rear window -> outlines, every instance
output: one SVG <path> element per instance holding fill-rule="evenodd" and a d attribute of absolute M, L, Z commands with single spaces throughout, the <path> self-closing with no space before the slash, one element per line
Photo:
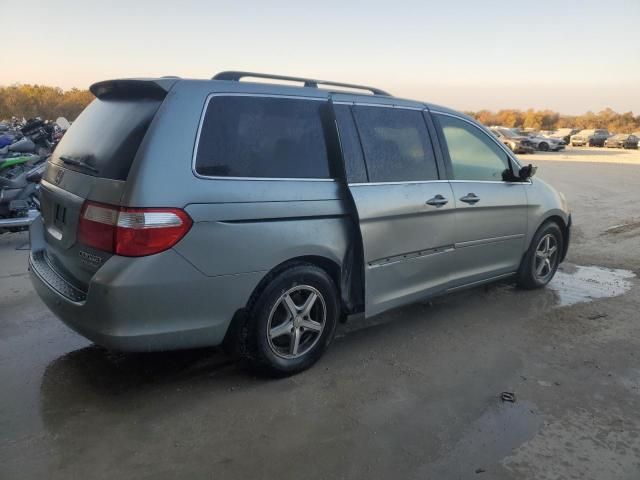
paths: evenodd
<path fill-rule="evenodd" d="M 327 114 L 328 103 L 323 101 L 283 98 L 240 96 L 215 96 L 209 102 L 200 134 L 196 157 L 196 172 L 200 175 L 230 177 L 294 178 L 330 178 L 327 138 L 329 133 L 325 128 L 323 119 Z"/>
<path fill-rule="evenodd" d="M 151 122 L 161 103 L 161 100 L 140 98 L 128 99 L 96 99 L 83 111 L 64 136 L 55 151 L 55 162 L 67 168 L 89 175 L 118 180 L 126 180 L 133 160 Z"/>

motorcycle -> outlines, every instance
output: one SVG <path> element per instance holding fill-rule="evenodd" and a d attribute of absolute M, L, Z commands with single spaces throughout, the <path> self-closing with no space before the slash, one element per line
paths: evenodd
<path fill-rule="evenodd" d="M 38 158 L 2 169 L 0 176 L 0 233 L 15 232 L 26 230 L 31 223 L 39 214 L 40 202 L 39 197 L 40 183 L 46 164 L 46 159 L 36 156 Z"/>
<path fill-rule="evenodd" d="M 23 231 L 27 229 L 30 224 L 39 214 L 39 183 L 46 165 L 46 161 L 68 127 L 68 122 L 62 122 L 64 129 L 60 126 L 60 118 L 57 123 L 46 122 L 37 117 L 24 122 L 14 122 L 11 129 L 7 129 L 3 134 L 4 145 L 0 150 L 0 233 Z"/>

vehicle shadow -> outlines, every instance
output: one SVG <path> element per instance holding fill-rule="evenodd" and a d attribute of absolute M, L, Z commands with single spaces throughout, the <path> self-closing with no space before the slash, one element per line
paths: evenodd
<path fill-rule="evenodd" d="M 53 433 L 77 431 L 87 422 L 100 418 L 135 419 L 145 408 L 189 410 L 203 399 L 228 397 L 232 391 L 253 390 L 258 386 L 289 390 L 308 375 L 311 383 L 317 382 L 325 370 L 317 366 L 299 376 L 277 380 L 253 374 L 240 362 L 234 360 L 216 348 L 147 353 L 127 353 L 110 351 L 94 344 L 65 354 L 51 362 L 45 369 L 40 386 L 41 414 L 46 429 Z M 472 311 L 480 311 L 486 318 L 497 314 L 500 318 L 517 309 L 533 311 L 538 308 L 547 308 L 557 303 L 556 294 L 550 291 L 533 293 L 515 290 L 508 282 L 501 282 L 434 299 L 435 300 L 406 306 L 369 319 L 356 320 L 340 326 L 335 343 L 325 360 L 332 370 L 353 363 L 363 351 L 385 338 L 404 335 L 407 330 L 433 333 L 444 326 L 453 327 Z"/>
<path fill-rule="evenodd" d="M 52 361 L 45 369 L 40 386 L 42 419 L 49 430 L 56 431 L 72 418 L 84 412 L 112 412 L 123 411 L 160 395 L 166 397 L 183 389 L 197 389 L 206 384 L 211 390 L 211 378 L 215 377 L 221 381 L 214 382 L 214 388 L 227 389 L 233 384 L 255 381 L 255 379 L 239 368 L 235 361 L 216 348 L 209 348 L 164 352 L 135 353 L 115 352 L 96 345 L 90 346 L 70 352 Z"/>

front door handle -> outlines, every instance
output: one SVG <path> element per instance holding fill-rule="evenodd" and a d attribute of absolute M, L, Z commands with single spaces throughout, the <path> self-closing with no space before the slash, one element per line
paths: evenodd
<path fill-rule="evenodd" d="M 473 193 L 470 193 L 460 199 L 461 201 L 472 205 L 478 202 L 480 199 L 478 196 Z"/>
<path fill-rule="evenodd" d="M 438 193 L 437 195 L 430 199 L 426 201 L 426 204 L 438 207 L 442 206 L 448 203 L 448 200 Z"/>

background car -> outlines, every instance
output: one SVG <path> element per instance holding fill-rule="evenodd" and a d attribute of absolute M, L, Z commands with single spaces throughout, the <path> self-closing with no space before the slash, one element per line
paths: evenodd
<path fill-rule="evenodd" d="M 570 137 L 570 142 L 571 146 L 594 146 L 603 147 L 606 140 L 610 135 L 606 129 L 587 129 L 581 131 L 574 135 Z"/>
<path fill-rule="evenodd" d="M 579 129 L 571 128 L 561 128 L 552 133 L 549 137 L 563 140 L 567 146 L 570 142 L 570 137 L 575 134 L 579 132 Z"/>
<path fill-rule="evenodd" d="M 502 143 L 515 153 L 534 153 L 534 146 L 527 136 L 518 135 L 512 130 L 506 127 L 491 127 L 491 131 L 495 136 L 499 138 Z"/>
<path fill-rule="evenodd" d="M 610 148 L 637 149 L 640 137 L 633 134 L 617 134 L 608 138 L 605 142 L 604 146 Z"/>
<path fill-rule="evenodd" d="M 528 132 L 526 131 L 520 131 L 513 129 L 514 133 L 527 137 L 531 141 L 533 145 L 536 150 L 545 151 L 558 151 L 564 149 L 566 144 L 562 139 L 546 137 L 537 132 L 533 131 Z"/>

